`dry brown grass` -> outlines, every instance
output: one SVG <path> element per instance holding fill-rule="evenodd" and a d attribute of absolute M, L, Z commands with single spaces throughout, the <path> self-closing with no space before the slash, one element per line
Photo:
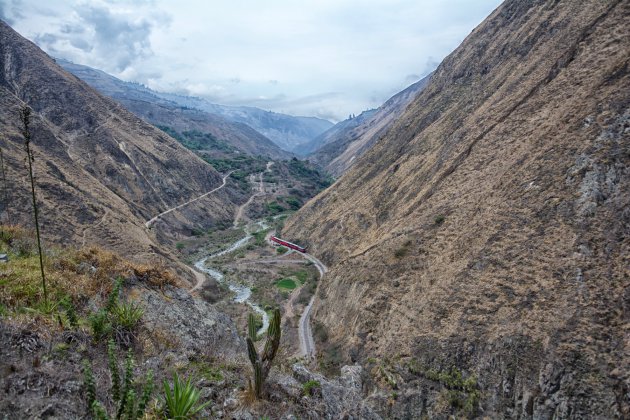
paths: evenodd
<path fill-rule="evenodd" d="M 162 263 L 151 266 L 133 263 L 112 252 L 93 246 L 77 250 L 69 249 L 48 249 L 44 259 L 45 269 L 48 280 L 52 302 L 57 302 L 68 297 L 75 305 L 94 297 L 104 298 L 110 293 L 114 285 L 114 279 L 118 277 L 129 278 L 133 276 L 146 285 L 160 288 L 167 284 L 176 285 L 178 280 Z M 0 265 L 0 304 L 12 311 L 22 311 L 26 308 L 41 310 L 44 302 L 39 269 L 39 261 L 33 245 L 31 232 L 17 226 L 1 226 L 0 231 L 0 253 L 9 253 L 9 262 Z"/>

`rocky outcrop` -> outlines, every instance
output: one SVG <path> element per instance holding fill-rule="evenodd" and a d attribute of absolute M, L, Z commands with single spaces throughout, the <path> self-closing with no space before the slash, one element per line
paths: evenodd
<path fill-rule="evenodd" d="M 288 221 L 283 235 L 302 243 L 330 266 L 315 302 L 315 318 L 327 328 L 330 344 L 341 348 L 347 361 L 381 360 L 386 366 L 371 373 L 375 380 L 383 369 L 392 371 L 379 383 L 384 389 L 399 388 L 393 413 L 434 413 L 438 416 L 468 413 L 492 417 L 561 418 L 620 418 L 630 416 L 630 363 L 628 299 L 630 288 L 627 256 L 630 249 L 630 209 L 629 99 L 630 5 L 627 1 L 552 2 L 511 0 L 504 3 L 440 64 L 427 85 L 383 137 L 333 186 L 315 198 Z M 457 379 L 470 380 L 468 392 Z"/>

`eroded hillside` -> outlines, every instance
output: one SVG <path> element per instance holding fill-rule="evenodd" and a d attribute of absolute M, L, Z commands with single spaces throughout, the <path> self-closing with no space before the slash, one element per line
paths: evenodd
<path fill-rule="evenodd" d="M 623 417 L 629 415 L 630 358 L 628 313 L 630 236 L 630 76 L 630 4 L 626 1 L 510 1 L 505 2 L 439 65 L 430 82 L 387 133 L 346 175 L 289 219 L 283 235 L 306 245 L 331 266 L 315 302 L 317 319 L 327 331 L 326 347 L 345 361 L 357 360 L 373 368 L 371 377 L 396 391 L 398 399 L 384 413 L 401 417 L 410 412 L 423 413 L 444 403 L 444 413 L 482 409 L 486 417 Z"/>

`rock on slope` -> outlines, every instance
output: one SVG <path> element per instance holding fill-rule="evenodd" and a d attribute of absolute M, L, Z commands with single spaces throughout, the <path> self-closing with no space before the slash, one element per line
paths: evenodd
<path fill-rule="evenodd" d="M 127 109 L 151 124 L 171 127 L 180 132 L 197 130 L 201 132 L 210 134 L 219 141 L 234 147 L 242 152 L 255 156 L 261 155 L 275 159 L 285 159 L 290 158 L 291 154 L 282 150 L 270 140 L 252 128 L 242 123 L 231 122 L 219 116 L 195 109 L 183 107 L 174 102 L 159 97 L 156 93 L 141 85 L 134 83 L 125 82 L 101 71 L 86 66 L 75 64 L 65 60 L 56 60 L 64 69 L 78 77 L 103 94 L 112 98 L 123 105 Z"/>
<path fill-rule="evenodd" d="M 158 213 L 221 185 L 221 176 L 208 165 L 167 135 L 128 112 L 112 100 L 104 97 L 60 67 L 38 48 L 0 21 L 0 145 L 3 153 L 9 193 L 8 209 L 10 222 L 31 225 L 29 187 L 19 120 L 19 111 L 25 104 L 33 108 L 32 125 L 33 147 L 43 233 L 54 240 L 80 244 L 93 242 L 143 260 L 158 252 L 155 239 L 145 228 L 144 222 Z M 185 221 L 205 219 L 206 224 L 217 218 L 230 219 L 234 207 L 222 190 L 196 206 L 185 209 L 179 217 Z"/>
<path fill-rule="evenodd" d="M 485 415 L 544 418 L 616 418 L 630 416 L 630 327 L 628 314 L 630 235 L 630 1 L 508 1 L 498 8 L 438 67 L 427 86 L 383 138 L 336 184 L 312 200 L 287 222 L 284 235 L 306 245 L 331 266 L 316 299 L 315 317 L 328 328 L 331 342 L 341 345 L 346 357 L 363 361 L 369 356 L 414 358 L 421 382 L 454 365 L 466 375 L 475 375 L 480 391 L 480 405 Z M 419 413 L 439 399 L 433 387 L 417 387 L 414 398 L 399 398 L 396 404 L 414 404 Z"/>
<path fill-rule="evenodd" d="M 343 121 L 328 130 L 307 144 L 308 158 L 323 167 L 330 173 L 337 177 L 342 175 L 355 163 L 356 159 L 372 147 L 379 139 L 383 137 L 409 104 L 422 90 L 428 82 L 430 76 L 427 76 L 392 97 L 376 110 L 367 111 L 352 119 Z"/>

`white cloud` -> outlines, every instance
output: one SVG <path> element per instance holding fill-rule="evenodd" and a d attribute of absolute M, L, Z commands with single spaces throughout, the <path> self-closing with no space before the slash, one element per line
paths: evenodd
<path fill-rule="evenodd" d="M 447 0 L 438 2 L 423 0 L 305 0 L 298 2 L 286 0 L 235 0 L 224 2 L 154 0 L 80 1 L 47 0 L 45 8 L 38 0 L 0 0 L 0 15 L 21 33 L 34 41 L 50 54 L 101 69 L 124 79 L 137 81 L 157 89 L 203 96 L 220 103 L 253 105 L 281 112 L 341 119 L 352 113 L 378 106 L 390 96 L 413 82 L 433 69 L 441 59 L 454 49 L 475 26 L 499 4 L 499 0 Z"/>

